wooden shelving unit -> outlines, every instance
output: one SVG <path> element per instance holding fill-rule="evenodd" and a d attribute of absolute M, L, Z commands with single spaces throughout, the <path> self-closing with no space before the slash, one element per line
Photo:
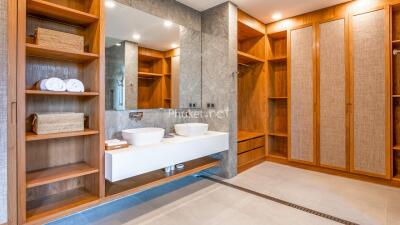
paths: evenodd
<path fill-rule="evenodd" d="M 266 56 L 266 44 L 265 25 L 261 22 L 250 16 L 242 11 L 238 10 L 238 69 L 239 73 L 238 78 L 238 96 L 237 94 L 238 103 L 238 172 L 241 172 L 265 160 L 266 132 Z"/>
<path fill-rule="evenodd" d="M 163 74 L 161 73 L 151 73 L 143 72 L 139 72 L 138 74 L 140 79 L 141 77 L 154 78 L 159 78 L 163 76 Z"/>
<path fill-rule="evenodd" d="M 268 156 L 287 159 L 288 157 L 288 151 L 287 147 L 288 143 L 288 103 L 289 99 L 288 94 L 287 61 L 287 34 L 286 30 L 281 32 L 273 33 L 268 34 L 267 52 L 268 58 L 268 82 L 267 80 L 268 88 L 268 131 L 269 129 L 268 138 Z"/>
<path fill-rule="evenodd" d="M 392 60 L 391 59 L 392 77 L 391 87 L 392 93 L 392 103 L 391 107 L 392 117 L 392 125 L 391 123 L 392 131 L 392 144 L 393 144 L 391 152 L 392 160 L 392 179 L 400 182 L 400 122 L 399 124 L 400 116 L 400 54 L 395 55 L 391 54 Z M 391 15 L 392 33 L 391 37 L 392 41 L 391 52 L 395 49 L 400 50 L 400 3 L 391 7 L 392 12 Z"/>
<path fill-rule="evenodd" d="M 95 204 L 104 194 L 103 162 L 104 148 L 104 75 L 102 70 L 103 66 L 104 48 L 102 40 L 104 36 L 103 29 L 103 1 L 97 0 L 65 0 L 61 1 L 39 0 L 20 0 L 18 4 L 18 46 L 21 46 L 18 53 L 17 90 L 17 120 L 20 121 L 17 129 L 18 137 L 18 224 L 33 223 L 40 224 L 81 209 L 89 204 Z M 32 132 L 31 121 L 31 115 L 37 112 L 77 112 L 84 113 L 87 118 L 85 131 L 42 135 L 38 135 Z M 65 49 L 49 48 L 36 45 L 31 42 L 35 30 L 39 27 L 83 36 L 85 41 L 84 51 L 66 51 Z M 30 89 L 36 82 L 50 77 L 57 77 L 63 79 L 78 79 L 83 82 L 87 92 L 80 93 L 39 91 Z"/>

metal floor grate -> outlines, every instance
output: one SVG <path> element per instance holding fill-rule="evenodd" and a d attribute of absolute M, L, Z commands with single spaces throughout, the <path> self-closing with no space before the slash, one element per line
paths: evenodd
<path fill-rule="evenodd" d="M 274 202 L 293 208 L 311 214 L 343 224 L 348 225 L 359 225 L 356 223 L 352 222 L 324 213 L 311 209 L 292 203 L 273 197 L 257 192 L 238 186 L 219 180 L 205 175 L 200 175 L 200 177 L 235 189 L 254 195 Z"/>

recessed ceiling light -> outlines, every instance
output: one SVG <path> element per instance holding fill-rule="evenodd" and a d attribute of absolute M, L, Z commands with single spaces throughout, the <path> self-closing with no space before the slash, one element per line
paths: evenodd
<path fill-rule="evenodd" d="M 166 27 L 170 27 L 174 24 L 170 21 L 166 20 L 165 22 L 164 20 L 164 26 Z"/>
<path fill-rule="evenodd" d="M 140 40 L 141 36 L 139 34 L 135 34 L 132 36 L 134 40 Z"/>
<path fill-rule="evenodd" d="M 175 43 L 174 43 L 172 44 L 171 45 L 172 48 L 177 48 L 179 46 Z"/>
<path fill-rule="evenodd" d="M 121 46 L 121 43 L 116 43 L 115 45 L 119 47 Z"/>
<path fill-rule="evenodd" d="M 282 18 L 282 14 L 280 13 L 275 13 L 272 15 L 272 19 L 276 20 L 280 20 Z"/>
<path fill-rule="evenodd" d="M 116 6 L 115 2 L 111 0 L 107 0 L 106 2 L 105 0 L 105 6 L 108 8 L 114 8 Z"/>

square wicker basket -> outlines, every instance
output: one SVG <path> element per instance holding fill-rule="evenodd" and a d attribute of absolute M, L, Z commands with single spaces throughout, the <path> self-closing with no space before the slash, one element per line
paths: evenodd
<path fill-rule="evenodd" d="M 75 132 L 84 130 L 84 114 L 82 113 L 35 113 L 33 121 L 33 132 L 40 135 L 43 134 L 49 134 L 69 132 Z"/>
<path fill-rule="evenodd" d="M 76 52 L 84 52 L 84 37 L 82 36 L 77 35 L 58 31 L 41 28 L 37 28 L 35 32 L 35 44 L 42 47 L 47 47 L 53 49 L 57 49 Z"/>

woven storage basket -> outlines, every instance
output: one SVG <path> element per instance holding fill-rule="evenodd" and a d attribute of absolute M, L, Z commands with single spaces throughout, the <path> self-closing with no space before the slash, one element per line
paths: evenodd
<path fill-rule="evenodd" d="M 47 47 L 52 49 L 67 50 L 67 51 L 82 52 L 84 51 L 84 37 L 78 35 L 62 32 L 47 29 L 41 28 L 37 28 L 35 32 L 35 44 L 40 46 L 43 47 Z"/>
<path fill-rule="evenodd" d="M 84 113 L 45 113 L 41 114 L 39 113 L 34 114 L 33 127 L 33 131 L 37 134 L 51 134 L 58 133 L 69 132 L 84 131 Z"/>

